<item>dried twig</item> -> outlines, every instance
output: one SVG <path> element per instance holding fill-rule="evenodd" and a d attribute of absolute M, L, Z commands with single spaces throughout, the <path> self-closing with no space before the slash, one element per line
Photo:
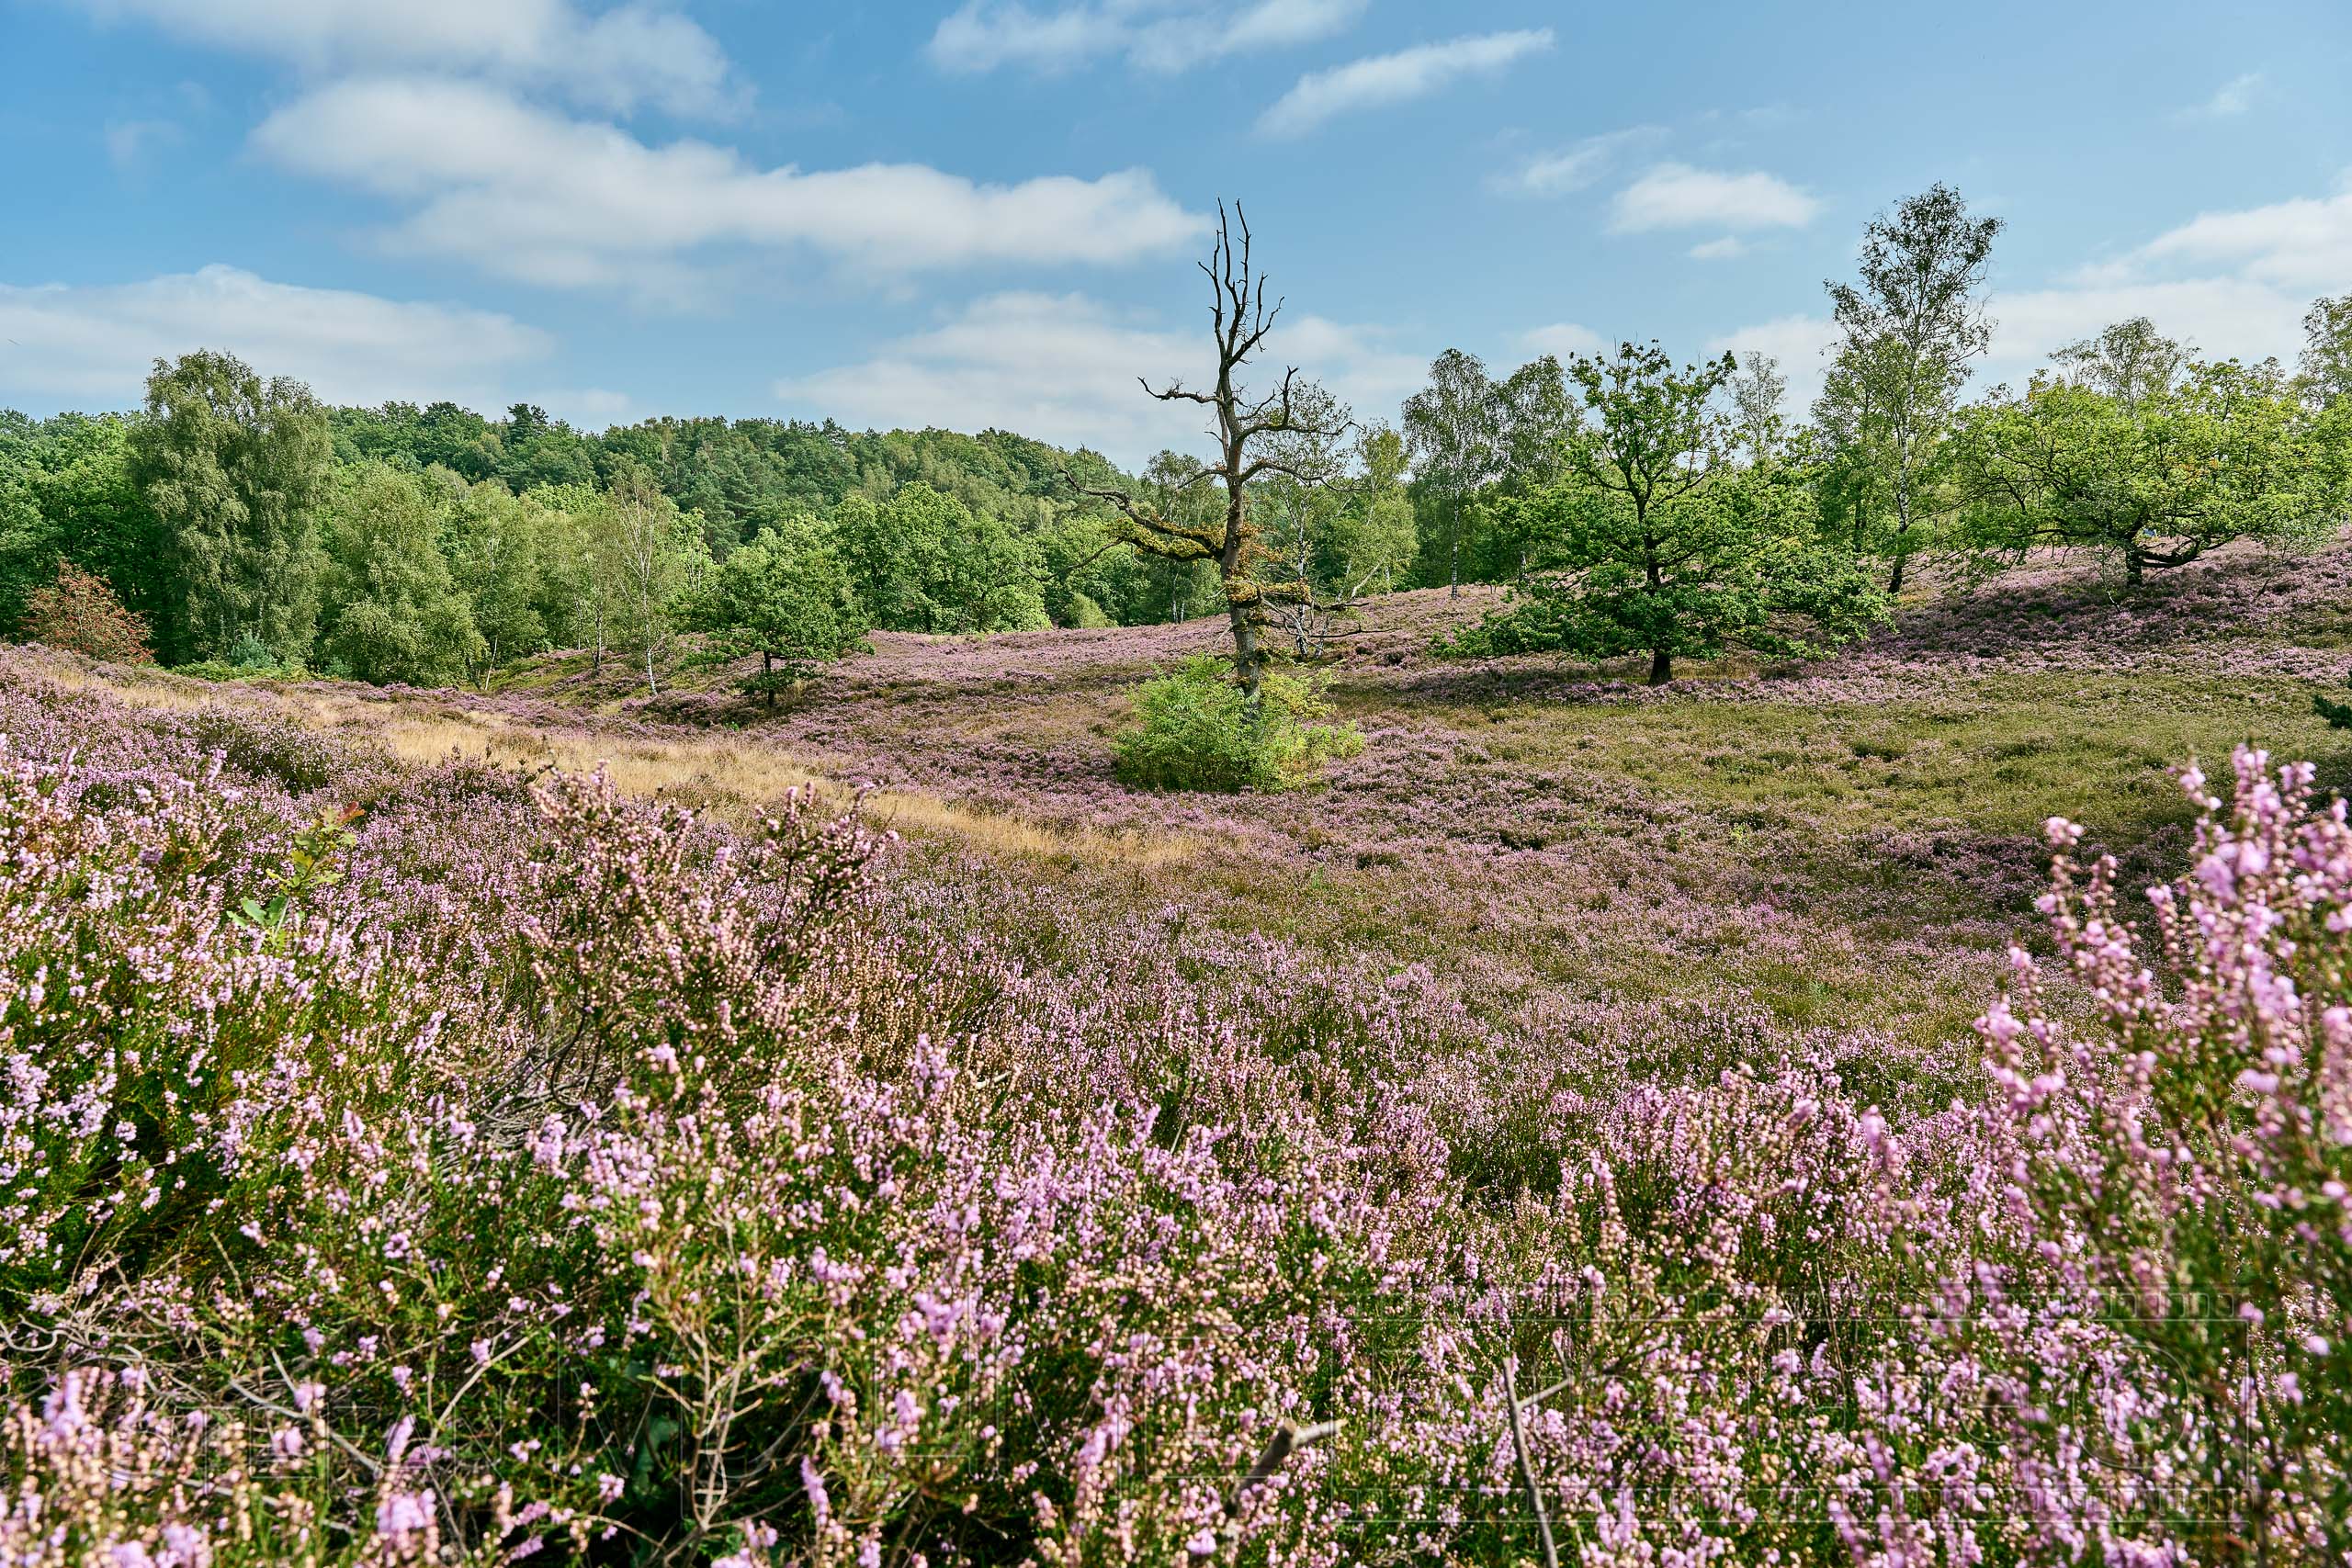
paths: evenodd
<path fill-rule="evenodd" d="M 1340 1428 L 1340 1422 L 1334 1420 L 1303 1427 L 1285 1422 L 1274 1432 L 1245 1476 L 1227 1493 L 1223 1505 L 1230 1530 L 1238 1521 L 1238 1511 L 1247 1494 L 1273 1474 L 1292 1453 L 1335 1435 Z"/>
<path fill-rule="evenodd" d="M 1545 1568 L 1559 1568 L 1556 1548 L 1532 1465 L 1521 1415 L 1521 1404 L 1517 1392 L 1515 1375 L 1516 1357 L 1504 1359 L 1503 1373 L 1510 1428 L 1520 1477 L 1535 1518 Z"/>

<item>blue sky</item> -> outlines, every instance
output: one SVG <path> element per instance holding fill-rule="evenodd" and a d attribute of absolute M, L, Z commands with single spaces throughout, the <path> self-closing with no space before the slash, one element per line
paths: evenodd
<path fill-rule="evenodd" d="M 1435 351 L 1461 345 L 1504 369 L 1538 352 L 1654 335 L 1686 357 L 1728 346 L 1774 352 L 1805 397 L 1823 336 L 1823 277 L 1844 274 L 1870 214 L 1939 178 L 2009 221 L 1996 257 L 1996 351 L 1980 378 L 2019 378 L 2050 347 L 2134 312 L 2215 354 L 2291 355 L 2309 299 L 2352 289 L 2352 15 L 2345 0 L 2245 4 L 1711 5 L 1405 4 L 1400 0 L 985 0 L 827 6 L 719 0 L 0 0 L 0 132 L 14 154 L 0 224 L 0 402 L 36 412 L 133 404 L 149 358 L 222 345 L 342 402 L 449 396 L 489 411 L 523 398 L 592 426 L 662 412 L 827 416 L 855 425 L 1001 425 L 1136 459 L 1188 435 L 1185 415 L 1145 401 L 1131 377 L 1200 368 L 1203 229 L 1219 197 L 1242 198 L 1290 321 L 1276 347 L 1374 417 L 1390 417 Z"/>

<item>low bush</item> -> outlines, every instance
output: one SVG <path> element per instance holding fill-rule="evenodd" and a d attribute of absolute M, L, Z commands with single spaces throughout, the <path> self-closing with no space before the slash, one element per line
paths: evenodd
<path fill-rule="evenodd" d="M 1199 654 L 1137 687 L 1135 698 L 1140 723 L 1115 741 L 1116 769 L 1120 780 L 1133 787 L 1162 790 L 1277 791 L 1305 783 L 1327 760 L 1355 755 L 1363 749 L 1362 736 L 1352 723 L 1328 723 L 1331 709 L 1317 682 L 1272 672 L 1262 677 L 1255 703 L 1232 681 L 1222 660 Z"/>
<path fill-rule="evenodd" d="M 21 628 L 26 639 L 103 661 L 134 664 L 153 663 L 145 620 L 125 608 L 105 580 L 61 558 L 53 581 L 27 595 Z"/>

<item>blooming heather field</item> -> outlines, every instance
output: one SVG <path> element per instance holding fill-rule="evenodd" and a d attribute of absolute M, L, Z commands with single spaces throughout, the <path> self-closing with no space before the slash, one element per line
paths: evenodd
<path fill-rule="evenodd" d="M 943 641 L 889 636 L 775 717 L 709 684 L 645 704 L 559 660 L 490 697 L 307 684 L 217 686 L 8 649 L 0 669 L 0 1353 L 9 1387 L 0 1562 L 107 1564 L 447 1561 L 1236 1562 L 2325 1562 L 2351 1551 L 2352 852 L 2342 739 L 2311 716 L 2311 691 L 2352 668 L 2352 554 L 2294 558 L 2223 555 L 2121 601 L 2059 568 L 1918 606 L 1873 644 L 1802 669 L 1711 669 L 1663 691 L 1543 661 L 1435 664 L 1428 638 L 1482 603 L 1400 595 L 1351 638 L 1332 691 L 1368 744 L 1307 791 L 1237 798 L 1125 794 L 1108 744 L 1136 675 L 1216 638 L 1212 625 Z"/>

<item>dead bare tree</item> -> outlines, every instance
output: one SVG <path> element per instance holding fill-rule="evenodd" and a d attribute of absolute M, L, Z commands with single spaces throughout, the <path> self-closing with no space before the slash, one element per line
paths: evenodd
<path fill-rule="evenodd" d="M 1285 367 L 1278 389 L 1253 397 L 1239 378 L 1272 330 L 1283 302 L 1267 296 L 1265 276 L 1253 272 L 1250 231 L 1238 202 L 1228 215 L 1222 201 L 1212 258 L 1198 265 L 1212 282 L 1212 319 L 1218 363 L 1213 389 L 1196 389 L 1177 379 L 1157 389 L 1143 379 L 1145 392 L 1162 402 L 1192 402 L 1209 410 L 1218 456 L 1183 477 L 1174 487 L 1178 494 L 1204 483 L 1221 483 L 1225 491 L 1222 513 L 1204 523 L 1189 523 L 1130 491 L 1070 483 L 1083 493 L 1112 502 L 1124 521 L 1126 539 L 1136 550 L 1172 561 L 1214 560 L 1221 579 L 1234 646 L 1235 678 L 1254 702 L 1267 655 L 1261 634 L 1270 624 L 1270 605 L 1313 599 L 1311 585 L 1303 581 L 1266 581 L 1256 569 L 1275 558 L 1250 517 L 1250 484 L 1266 474 L 1301 475 L 1265 439 L 1281 433 L 1311 431 L 1315 417 L 1300 401 L 1297 371 Z"/>

